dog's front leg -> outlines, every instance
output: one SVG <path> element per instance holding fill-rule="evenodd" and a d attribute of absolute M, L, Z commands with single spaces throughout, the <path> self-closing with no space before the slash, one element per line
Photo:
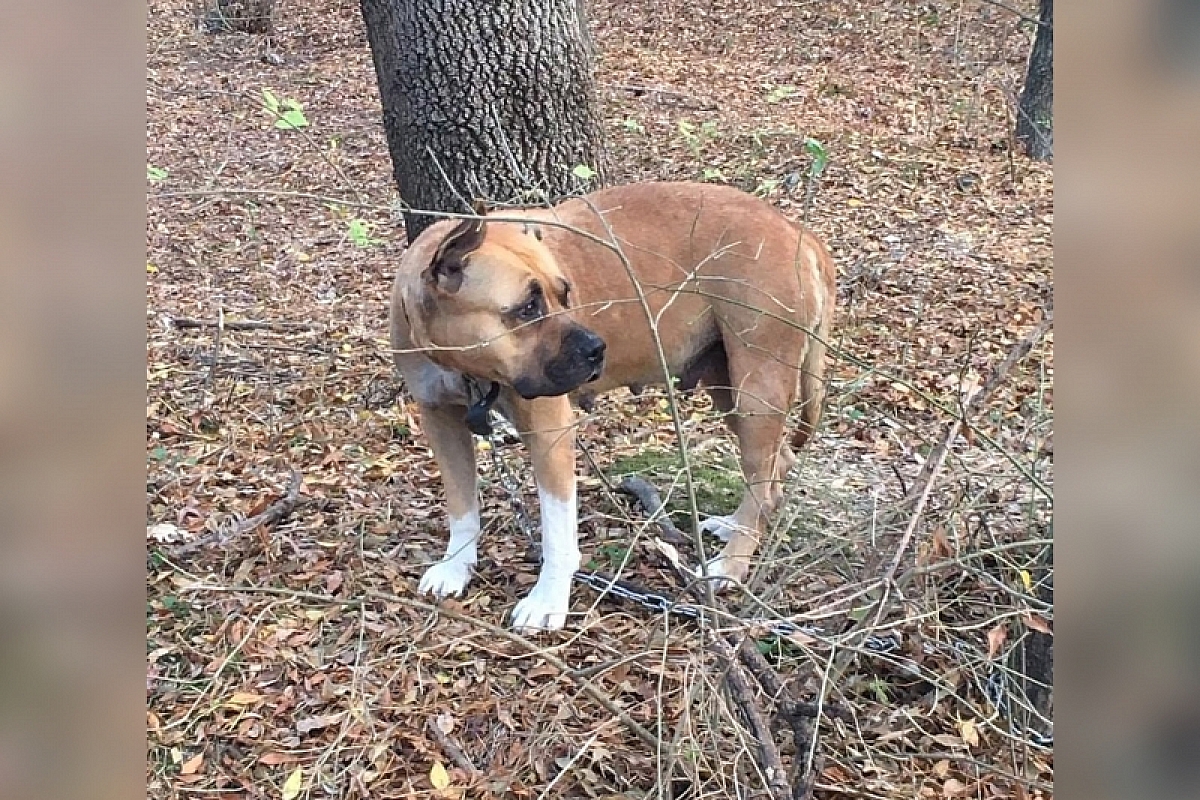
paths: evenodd
<path fill-rule="evenodd" d="M 518 630 L 534 632 L 560 629 L 564 626 L 570 605 L 570 592 L 574 573 L 578 570 L 581 558 L 577 536 L 577 508 L 575 478 L 575 433 L 573 413 L 566 396 L 515 401 L 512 405 L 514 421 L 531 453 L 539 495 L 542 531 L 542 563 L 538 581 L 528 595 L 516 605 L 512 617 L 512 626 Z"/>
<path fill-rule="evenodd" d="M 471 435 L 465 424 L 465 407 L 422 404 L 420 418 L 440 469 L 445 490 L 450 538 L 444 558 L 426 570 L 420 582 L 419 592 L 433 594 L 439 598 L 461 594 L 470 580 L 472 568 L 476 563 L 480 521 L 475 454 Z"/>

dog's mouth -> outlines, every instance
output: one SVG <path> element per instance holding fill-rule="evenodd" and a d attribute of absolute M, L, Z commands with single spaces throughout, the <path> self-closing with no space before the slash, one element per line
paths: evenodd
<path fill-rule="evenodd" d="M 581 326 L 574 326 L 563 338 L 559 352 L 545 363 L 541 374 L 535 378 L 521 378 L 513 383 L 513 388 L 525 399 L 546 396 L 557 396 L 567 394 L 587 383 L 594 382 L 602 375 L 605 363 L 605 341 Z"/>

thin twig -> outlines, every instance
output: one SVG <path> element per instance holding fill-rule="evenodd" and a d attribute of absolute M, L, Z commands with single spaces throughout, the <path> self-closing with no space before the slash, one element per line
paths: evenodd
<path fill-rule="evenodd" d="M 929 456 L 913 484 L 913 490 L 930 480 L 931 475 L 945 459 L 946 452 L 964 426 L 969 426 L 971 418 L 977 415 L 985 403 L 1008 375 L 1016 364 L 1020 362 L 1049 330 L 1053 323 L 1053 310 L 1052 306 L 1044 310 L 1044 317 L 1027 336 L 1014 346 L 988 379 L 970 399 L 943 439 Z"/>
<path fill-rule="evenodd" d="M 220 361 L 220 355 L 223 336 L 226 325 L 223 308 L 219 306 L 213 345 L 213 353 L 209 370 L 205 382 L 206 388 L 211 388 L 214 384 Z"/>
<path fill-rule="evenodd" d="M 315 327 L 309 323 L 293 322 L 279 322 L 248 320 L 233 320 L 213 321 L 184 317 L 172 317 L 170 323 L 177 329 L 192 329 L 212 327 L 222 327 L 228 330 L 240 331 L 255 330 L 265 330 L 285 332 L 294 331 L 311 330 Z"/>
<path fill-rule="evenodd" d="M 1024 21 L 1043 27 L 1053 27 L 1049 24 L 1037 18 L 1028 15 L 1013 7 L 995 0 L 980 0 L 980 2 L 991 5 L 1011 13 L 1017 16 Z"/>
<path fill-rule="evenodd" d="M 306 192 L 268 189 L 222 188 L 207 188 L 201 189 L 162 191 L 149 194 L 150 198 L 179 198 L 214 196 L 260 196 L 309 200 L 327 204 L 336 204 L 343 207 L 388 212 L 398 210 L 393 206 L 389 206 Z"/>
<path fill-rule="evenodd" d="M 937 479 L 949 453 L 950 445 L 970 419 L 975 416 L 1017 363 L 1023 359 L 1053 324 L 1052 307 L 1047 309 L 1042 320 L 1025 338 L 1012 348 L 1006 357 L 989 378 L 970 399 L 925 463 L 914 484 L 914 491 L 920 487 L 916 505 L 891 561 L 883 577 L 884 585 L 891 584 L 914 534 Z"/>

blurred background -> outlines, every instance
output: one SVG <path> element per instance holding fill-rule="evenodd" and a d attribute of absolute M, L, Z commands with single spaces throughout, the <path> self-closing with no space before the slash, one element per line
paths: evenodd
<path fill-rule="evenodd" d="M 1200 195 L 1197 191 L 1200 132 L 1200 4 L 1187 0 L 1151 2 L 1062 3 L 1058 36 L 1058 129 L 1056 249 L 1059 445 L 1057 632 L 1058 787 L 1064 797 L 1184 798 L 1200 796 L 1200 582 L 1200 303 Z"/>
<path fill-rule="evenodd" d="M 0 518 L 0 797 L 136 797 L 144 780 L 144 411 L 145 359 L 144 7 L 138 3 L 46 3 L 4 7 L 0 31 Z M 1057 225 L 1059 574 L 1056 587 L 1058 788 L 1064 798 L 1179 798 L 1200 796 L 1200 320 L 1200 4 L 1191 0 L 1061 2 L 1058 10 Z"/>

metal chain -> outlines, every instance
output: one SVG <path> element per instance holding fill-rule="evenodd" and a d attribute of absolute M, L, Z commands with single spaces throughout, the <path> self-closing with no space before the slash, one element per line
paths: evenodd
<path fill-rule="evenodd" d="M 573 576 L 574 580 L 604 595 L 630 601 L 655 614 L 668 614 L 694 621 L 700 620 L 708 608 L 695 604 L 681 602 L 669 596 L 593 570 L 577 570 Z M 498 412 L 492 410 L 493 424 L 491 434 L 486 437 L 499 483 L 506 493 L 518 526 L 529 540 L 533 548 L 540 553 L 540 543 L 521 494 L 522 483 L 500 454 L 501 441 L 496 426 L 508 424 Z M 982 687 L 985 696 L 1009 722 L 1015 731 L 1022 733 L 1029 742 L 1039 747 L 1053 747 L 1053 733 L 1048 735 L 1016 724 L 1010 712 L 1006 678 L 999 669 L 992 669 Z M 818 641 L 829 640 L 828 635 L 815 626 L 803 626 L 789 621 L 765 618 L 736 618 L 740 624 L 763 628 L 770 634 L 783 637 L 799 634 Z M 902 642 L 899 634 L 868 635 L 861 645 L 865 651 L 880 655 L 892 654 L 900 649 Z"/>

